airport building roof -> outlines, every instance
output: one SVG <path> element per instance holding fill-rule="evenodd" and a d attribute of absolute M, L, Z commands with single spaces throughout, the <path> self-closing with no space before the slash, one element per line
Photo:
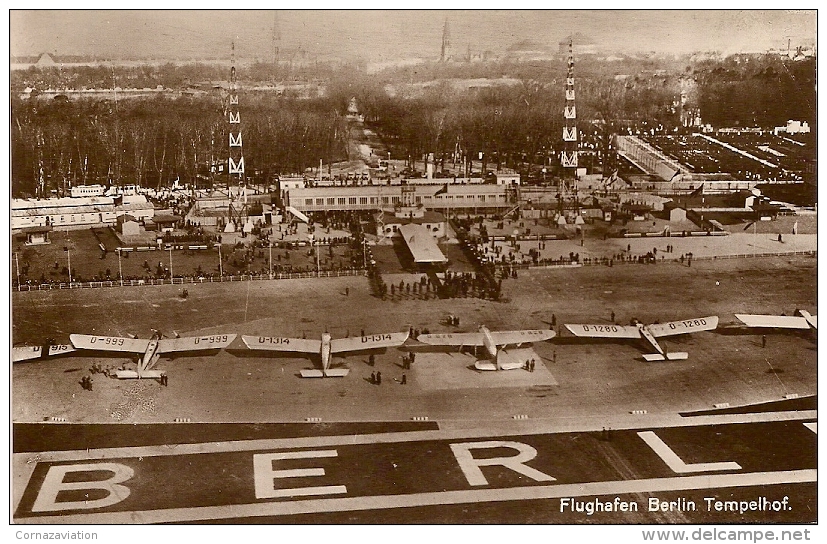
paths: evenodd
<path fill-rule="evenodd" d="M 432 235 L 424 226 L 411 223 L 400 226 L 399 230 L 416 263 L 443 263 L 448 261 L 437 245 Z"/>

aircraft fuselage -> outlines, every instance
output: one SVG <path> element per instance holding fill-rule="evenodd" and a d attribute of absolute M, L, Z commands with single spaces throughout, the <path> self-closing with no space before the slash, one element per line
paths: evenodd
<path fill-rule="evenodd" d="M 148 370 L 152 368 L 157 361 L 159 356 L 158 352 L 160 338 L 155 334 L 149 341 L 149 342 L 143 358 L 142 364 L 140 366 L 141 370 Z"/>
<path fill-rule="evenodd" d="M 329 368 L 331 360 L 331 335 L 326 332 L 322 334 L 321 341 L 321 348 L 320 353 L 322 369 L 325 371 Z"/>
<path fill-rule="evenodd" d="M 498 351 L 497 347 L 493 338 L 489 330 L 485 326 L 481 326 L 479 330 L 483 335 L 483 344 L 488 353 L 490 357 L 496 360 Z"/>

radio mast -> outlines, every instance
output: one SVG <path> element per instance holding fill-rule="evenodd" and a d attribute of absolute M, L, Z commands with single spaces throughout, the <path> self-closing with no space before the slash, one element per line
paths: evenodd
<path fill-rule="evenodd" d="M 560 184 L 561 197 L 565 199 L 573 190 L 576 194 L 576 170 L 578 166 L 578 138 L 576 122 L 576 111 L 573 66 L 574 68 L 573 47 L 573 39 L 569 37 L 569 50 L 567 62 L 567 74 L 565 88 L 565 95 L 564 120 L 563 135 L 564 149 L 561 154 L 562 178 Z"/>
<path fill-rule="evenodd" d="M 245 168 L 243 153 L 241 125 L 238 92 L 238 85 L 236 73 L 235 45 L 232 41 L 231 67 L 227 110 L 229 130 L 228 175 L 227 187 L 230 198 L 230 219 L 236 223 L 236 229 L 247 221 L 247 210 Z M 237 185 L 237 192 L 235 198 L 232 193 L 233 184 Z M 241 202 L 233 202 L 237 197 Z"/>

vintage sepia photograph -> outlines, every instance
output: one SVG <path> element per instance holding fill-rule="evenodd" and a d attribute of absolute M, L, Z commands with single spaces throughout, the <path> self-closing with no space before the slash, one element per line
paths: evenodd
<path fill-rule="evenodd" d="M 632 542 L 674 540 L 813 540 L 817 526 L 817 11 L 777 9 L 481 9 L 459 3 L 463 9 L 147 10 L 9 10 L 10 525 L 17 540 L 248 537 L 213 526 L 290 526 L 290 533 L 252 532 L 275 541 L 367 526 L 387 538 L 464 538 L 463 525 L 480 541 L 558 536 Z M 183 525 L 196 531 L 145 532 L 156 525 Z"/>

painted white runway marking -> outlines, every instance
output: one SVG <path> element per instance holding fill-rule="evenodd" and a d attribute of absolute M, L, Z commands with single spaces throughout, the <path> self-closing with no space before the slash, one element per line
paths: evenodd
<path fill-rule="evenodd" d="M 275 489 L 274 484 L 276 479 L 285 478 L 293 478 L 325 475 L 325 470 L 321 468 L 273 469 L 273 461 L 300 459 L 311 459 L 337 457 L 337 450 L 323 450 L 321 451 L 306 451 L 284 452 L 253 455 L 255 493 L 256 499 L 269 498 L 281 498 L 297 496 L 336 494 L 348 493 L 345 485 L 307 487 L 283 489 Z"/>
<path fill-rule="evenodd" d="M 81 524 L 143 524 L 173 522 L 194 522 L 220 519 L 294 515 L 301 514 L 401 508 L 410 507 L 541 499 L 696 490 L 788 484 L 813 483 L 817 481 L 817 469 L 805 469 L 790 471 L 749 473 L 745 474 L 705 475 L 604 482 L 596 482 L 479 490 L 471 490 L 362 497 L 335 498 L 203 507 L 121 512 L 16 518 L 15 523 L 28 524 L 42 523 Z"/>
<path fill-rule="evenodd" d="M 13 454 L 13 464 L 23 465 L 37 454 L 39 462 L 52 462 L 164 456 L 280 449 L 285 448 L 311 448 L 336 446 L 411 442 L 437 440 L 448 440 L 540 434 L 549 434 L 577 431 L 575 428 L 563 430 L 552 428 L 541 421 L 530 420 L 523 424 L 515 424 L 511 419 L 508 428 L 481 429 L 475 428 L 444 430 L 416 431 L 353 435 L 347 435 L 246 440 L 184 444 L 92 449 Z M 631 423 L 628 427 L 613 425 L 612 430 L 665 427 L 682 427 L 727 424 L 801 420 L 817 418 L 817 411 L 706 416 L 672 419 L 663 422 L 651 421 Z M 604 423 L 591 429 L 578 429 L 582 432 L 597 431 L 606 427 Z"/>
<path fill-rule="evenodd" d="M 637 433 L 667 465 L 674 472 L 680 474 L 711 471 L 738 470 L 742 468 L 738 463 L 732 462 L 721 462 L 695 463 L 689 464 L 685 462 L 665 443 L 652 431 L 646 431 Z"/>

